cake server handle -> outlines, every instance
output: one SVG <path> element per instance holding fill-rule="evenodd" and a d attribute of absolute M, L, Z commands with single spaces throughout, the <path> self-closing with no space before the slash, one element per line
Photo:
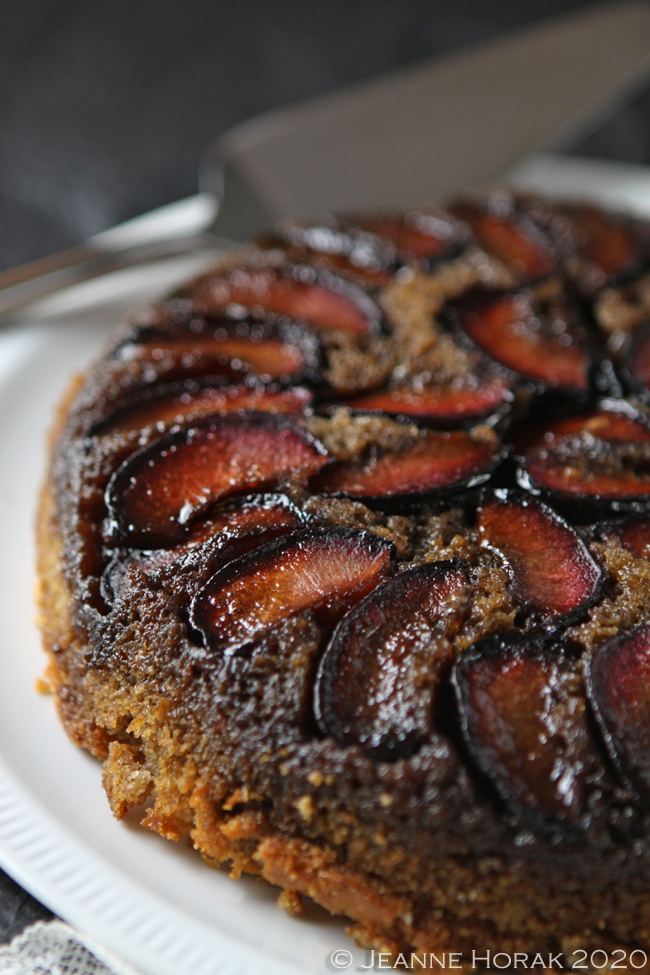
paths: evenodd
<path fill-rule="evenodd" d="M 12 319 L 11 315 L 32 302 L 74 285 L 120 270 L 197 252 L 214 250 L 225 251 L 237 247 L 235 243 L 216 236 L 207 230 L 199 234 L 179 236 L 127 245 L 119 248 L 104 247 L 90 242 L 26 264 L 14 269 L 0 273 L 0 324 L 8 324 Z"/>

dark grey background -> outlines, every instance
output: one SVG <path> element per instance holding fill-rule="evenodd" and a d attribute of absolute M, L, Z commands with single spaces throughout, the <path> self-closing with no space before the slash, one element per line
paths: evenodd
<path fill-rule="evenodd" d="M 4 0 L 0 4 L 0 268 L 9 267 L 73 244 L 124 219 L 195 192 L 199 155 L 210 141 L 233 124 L 263 110 L 500 34 L 508 29 L 587 5 L 577 0 L 238 0 Z M 565 148 L 569 151 L 637 162 L 650 162 L 650 94 L 642 91 L 590 137 Z M 20 927 L 49 913 L 0 872 L 0 940 L 8 940 Z"/>

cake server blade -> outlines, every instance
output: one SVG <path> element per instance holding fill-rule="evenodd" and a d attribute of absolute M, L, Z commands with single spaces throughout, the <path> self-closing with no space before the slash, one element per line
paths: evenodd
<path fill-rule="evenodd" d="M 551 147 L 594 121 L 625 92 L 650 74 L 650 6 L 645 3 L 618 3 L 598 6 L 519 30 L 489 43 L 417 65 L 324 97 L 259 116 L 230 130 L 207 151 L 202 172 L 202 185 L 222 200 L 214 231 L 235 240 L 246 240 L 281 217 L 308 215 L 331 209 L 346 211 L 392 206 L 402 208 L 426 202 L 435 196 L 492 181 L 530 151 Z"/>

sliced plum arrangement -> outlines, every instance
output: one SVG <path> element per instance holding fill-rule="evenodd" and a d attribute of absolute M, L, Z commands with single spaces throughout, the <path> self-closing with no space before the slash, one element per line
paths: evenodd
<path fill-rule="evenodd" d="M 615 764 L 642 795 L 647 804 L 650 799 L 650 626 L 644 625 L 626 633 L 620 633 L 599 645 L 587 662 L 586 672 L 587 692 L 611 756 Z"/>
<path fill-rule="evenodd" d="M 287 414 L 299 414 L 309 407 L 313 398 L 313 393 L 305 387 L 297 386 L 284 389 L 258 383 L 217 385 L 188 382 L 182 384 L 156 386 L 126 398 L 90 430 L 92 434 L 106 434 L 118 431 L 124 432 L 154 427 L 162 430 L 175 425 L 183 425 L 196 422 L 216 414 L 247 411 Z"/>
<path fill-rule="evenodd" d="M 336 463 L 326 467 L 311 479 L 310 488 L 313 492 L 373 502 L 388 501 L 392 499 L 416 501 L 455 489 L 469 489 L 487 480 L 492 471 L 505 455 L 505 449 L 495 435 L 477 435 L 472 432 L 458 431 L 444 432 L 428 430 L 400 449 L 392 451 L 372 450 L 362 457 Z"/>
<path fill-rule="evenodd" d="M 453 648 L 449 638 L 456 632 L 466 612 L 470 596 L 470 585 L 466 570 L 459 560 L 430 563 L 405 572 L 383 583 L 345 615 L 339 624 L 321 660 L 315 685 L 314 704 L 316 719 L 322 733 L 333 738 L 339 746 L 358 744 L 382 761 L 410 755 L 433 731 L 436 692 L 443 679 L 447 678 L 453 657 Z"/>
<path fill-rule="evenodd" d="M 316 330 L 326 333 L 334 329 L 345 332 L 356 338 L 380 331 L 383 325 L 383 316 L 379 307 L 364 287 L 328 269 L 320 269 L 304 264 L 286 264 L 279 268 L 246 269 L 238 268 L 219 274 L 209 274 L 195 282 L 189 290 L 180 292 L 178 297 L 190 299 L 199 313 L 207 313 L 235 307 L 276 313 L 306 323 Z"/>
<path fill-rule="evenodd" d="M 468 224 L 480 246 L 489 254 L 501 260 L 515 276 L 519 283 L 528 283 L 548 277 L 559 269 L 558 255 L 550 239 L 544 231 L 524 213 L 518 210 L 511 197 L 502 196 L 491 201 L 465 202 L 455 204 L 451 209 L 453 215 Z"/>
<path fill-rule="evenodd" d="M 230 415 L 181 429 L 162 437 L 127 459 L 111 478 L 105 494 L 111 535 L 120 544 L 150 549 L 179 543 L 186 536 L 191 519 L 210 505 L 230 495 L 273 485 L 292 476 L 307 477 L 320 469 L 327 460 L 326 448 L 287 417 L 255 414 Z"/>
<path fill-rule="evenodd" d="M 478 373 L 461 382 L 453 382 L 443 385 L 425 385 L 417 389 L 412 385 L 403 385 L 364 394 L 346 402 L 346 406 L 354 412 L 376 412 L 391 416 L 404 416 L 423 424 L 443 428 L 472 425 L 492 417 L 501 417 L 507 413 L 513 400 L 511 385 L 504 377 L 493 374 Z"/>
<path fill-rule="evenodd" d="M 576 282 L 580 290 L 590 298 L 607 285 L 615 285 L 642 271 L 647 262 L 647 250 L 635 231 L 632 221 L 610 214 L 587 205 L 564 205 L 559 209 L 570 224 L 577 254 L 568 258 L 565 263 L 567 272 Z"/>
<path fill-rule="evenodd" d="M 566 418 L 529 432 L 519 447 L 520 463 L 518 478 L 520 484 L 534 493 L 544 493 L 559 503 L 572 502 L 576 512 L 578 502 L 590 502 L 583 510 L 588 515 L 594 510 L 613 511 L 647 505 L 650 500 L 650 428 L 644 415 L 622 401 L 607 401 L 599 410 Z"/>
<path fill-rule="evenodd" d="M 288 535 L 228 564 L 210 579 L 193 600 L 190 615 L 192 626 L 203 634 L 207 647 L 218 652 L 231 654 L 258 640 L 272 627 L 287 618 L 308 611 L 313 612 L 322 624 L 331 625 L 353 604 L 362 598 L 388 575 L 394 552 L 393 544 L 374 534 L 353 529 L 336 527 L 327 529 L 307 529 Z"/>
<path fill-rule="evenodd" d="M 589 727 L 587 708 L 579 667 L 560 647 L 548 648 L 538 637 L 517 635 L 496 635 L 482 639 L 457 659 L 452 678 L 460 715 L 463 736 L 471 756 L 505 801 L 515 808 L 525 807 L 545 817 L 575 822 L 590 809 L 590 793 L 599 794 L 608 784 L 608 778 Z"/>
<path fill-rule="evenodd" d="M 444 748 L 483 811 L 522 819 L 524 829 L 557 829 L 558 822 L 611 837 L 650 803 L 650 629 L 637 621 L 648 568 L 625 553 L 650 562 L 650 319 L 649 245 L 634 222 L 599 213 L 588 206 L 557 206 L 500 193 L 440 210 L 285 221 L 266 238 L 193 281 L 124 328 L 73 406 L 54 475 L 77 495 L 60 503 L 60 528 L 72 541 L 68 569 L 102 632 L 116 632 L 126 608 L 166 604 L 179 623 L 179 649 L 199 671 L 201 657 L 224 684 L 258 669 L 250 687 L 285 664 L 292 669 L 285 688 L 315 710 L 300 732 L 328 739 L 302 743 L 368 781 L 406 783 L 422 784 Z M 258 720 L 253 693 L 244 717 Z"/>
<path fill-rule="evenodd" d="M 480 544 L 496 552 L 503 558 L 511 577 L 510 591 L 515 601 L 525 609 L 532 610 L 547 624 L 554 624 L 576 616 L 593 602 L 598 594 L 602 573 L 581 537 L 549 507 L 534 499 L 515 492 L 502 492 L 500 496 L 489 496 L 477 510 L 477 528 Z"/>
<path fill-rule="evenodd" d="M 496 362 L 520 379 L 540 387 L 585 396 L 589 390 L 592 359 L 585 330 L 578 319 L 577 312 L 563 299 L 540 303 L 529 290 L 517 293 L 481 290 L 469 293 L 451 305 L 449 313 L 456 327 L 476 346 Z"/>

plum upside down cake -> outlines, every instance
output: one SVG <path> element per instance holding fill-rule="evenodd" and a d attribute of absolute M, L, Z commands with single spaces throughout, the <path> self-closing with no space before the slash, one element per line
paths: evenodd
<path fill-rule="evenodd" d="M 584 204 L 558 205 L 499 192 L 429 211 L 285 223 L 121 327 L 100 361 L 74 384 L 59 413 L 38 521 L 40 598 L 50 683 L 68 735 L 103 761 L 103 784 L 116 817 L 143 805 L 143 825 L 175 840 L 187 838 L 208 862 L 260 875 L 283 889 L 281 904 L 298 912 L 302 894 L 351 919 L 358 942 L 390 951 L 537 951 L 650 946 L 650 409 L 650 227 Z"/>

